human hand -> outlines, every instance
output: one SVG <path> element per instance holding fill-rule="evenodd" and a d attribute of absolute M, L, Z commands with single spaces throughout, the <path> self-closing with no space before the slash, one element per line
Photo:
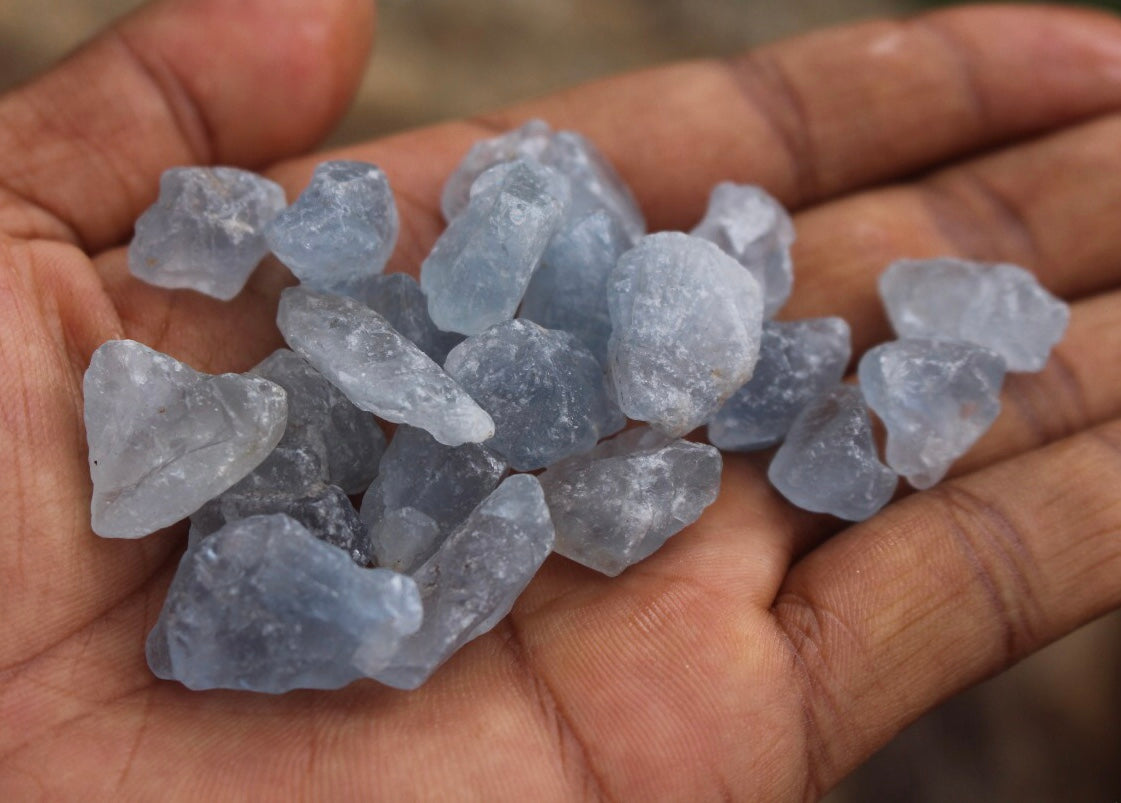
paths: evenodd
<path fill-rule="evenodd" d="M 796 287 L 785 316 L 842 315 L 852 324 L 856 354 L 891 335 L 875 295 L 875 276 L 894 258 L 950 254 L 1025 264 L 1055 293 L 1074 300 L 1071 328 L 1043 373 L 1010 378 L 999 421 L 942 486 L 906 497 L 855 527 L 794 510 L 768 486 L 760 457 L 728 455 L 719 502 L 657 554 L 612 580 L 552 557 L 502 625 L 464 648 L 420 690 L 406 694 L 363 681 L 338 692 L 297 692 L 275 697 L 221 691 L 197 693 L 150 676 L 142 648 L 186 539 L 181 526 L 138 541 L 101 540 L 91 534 L 80 378 L 94 349 L 107 338 L 132 337 L 207 371 L 244 370 L 280 344 L 274 324 L 277 294 L 291 278 L 267 263 L 232 303 L 145 285 L 129 277 L 122 245 L 168 165 L 212 162 L 266 168 L 294 195 L 322 156 L 280 161 L 310 147 L 342 110 L 362 67 L 373 17 L 364 1 L 169 0 L 142 11 L 41 79 L 0 99 L 0 452 L 7 460 L 0 492 L 0 798 L 451 798 L 814 799 L 923 710 L 1121 603 L 1121 505 L 1116 500 L 1121 458 L 1121 230 L 1113 219 L 1121 203 L 1121 24 L 1105 15 L 1034 7 L 957 9 L 903 22 L 871 22 L 771 46 L 731 62 L 696 62 L 615 78 L 483 118 L 395 136 L 341 153 L 382 165 L 398 193 L 403 233 L 390 269 L 413 271 L 439 232 L 439 185 L 472 141 L 533 116 L 588 134 L 631 181 L 653 228 L 687 228 L 700 216 L 709 187 L 721 179 L 760 183 L 797 210 Z"/>

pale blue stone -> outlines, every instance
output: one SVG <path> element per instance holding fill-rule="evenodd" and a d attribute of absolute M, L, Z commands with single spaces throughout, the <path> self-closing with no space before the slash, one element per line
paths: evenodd
<path fill-rule="evenodd" d="M 293 204 L 276 217 L 267 230 L 268 246 L 300 281 L 315 290 L 351 294 L 367 280 L 382 271 L 394 248 L 399 230 L 398 212 L 388 180 L 384 172 L 375 165 L 354 161 L 328 161 L 317 165 L 308 186 Z"/>
<path fill-rule="evenodd" d="M 768 476 L 774 487 L 796 506 L 813 512 L 828 513 L 846 520 L 861 521 L 870 517 L 890 501 L 898 482 L 896 473 L 879 461 L 867 408 L 859 388 L 851 385 L 840 385 L 806 405 L 795 420 L 769 467 Z"/>
<path fill-rule="evenodd" d="M 414 508 L 406 507 L 388 511 L 371 529 L 370 539 L 377 566 L 400 572 L 410 574 L 435 553 L 441 543 L 445 532 L 435 520 Z"/>
<path fill-rule="evenodd" d="M 136 221 L 134 238 L 128 249 L 129 269 L 133 275 L 151 284 L 169 288 L 189 288 L 222 300 L 230 300 L 239 293 L 255 268 L 268 251 L 264 229 L 285 206 L 285 193 L 279 185 L 254 173 L 230 167 L 180 167 L 166 170 L 161 176 L 159 199 Z"/>
<path fill-rule="evenodd" d="M 540 469 L 562 458 L 591 449 L 599 439 L 623 428 L 626 420 L 608 396 L 602 369 L 594 356 L 569 333 L 547 330 L 530 321 L 521 318 L 494 326 L 482 334 L 470 337 L 450 352 L 445 369 L 488 411 L 495 423 L 495 436 L 486 445 L 505 457 L 516 471 Z"/>
<path fill-rule="evenodd" d="M 539 160 L 552 135 L 550 127 L 543 120 L 531 119 L 519 127 L 496 137 L 476 141 L 460 163 L 445 182 L 441 199 L 441 207 L 445 221 L 450 222 L 467 207 L 471 189 L 477 178 L 488 169 L 498 164 L 526 157 Z"/>
<path fill-rule="evenodd" d="M 991 425 L 1000 411 L 999 393 L 1005 376 L 1005 362 L 999 355 L 985 348 L 961 341 L 922 339 L 903 339 L 878 346 L 867 352 L 859 363 L 859 381 L 868 404 L 883 422 L 887 431 L 886 462 L 898 473 L 905 476 L 915 488 L 926 489 L 940 481 L 954 461 L 968 450 Z"/>
<path fill-rule="evenodd" d="M 450 349 L 463 340 L 464 336 L 457 333 L 441 331 L 432 321 L 428 312 L 427 300 L 413 276 L 401 272 L 372 277 L 354 297 L 383 316 L 394 329 L 412 342 L 435 362 L 442 365 Z"/>
<path fill-rule="evenodd" d="M 780 442 L 803 407 L 812 400 L 840 382 L 851 355 L 850 330 L 844 319 L 832 317 L 783 322 L 768 321 L 763 324 L 760 355 L 751 379 L 730 398 L 708 423 L 708 437 L 712 444 L 725 451 L 749 451 L 771 447 Z"/>

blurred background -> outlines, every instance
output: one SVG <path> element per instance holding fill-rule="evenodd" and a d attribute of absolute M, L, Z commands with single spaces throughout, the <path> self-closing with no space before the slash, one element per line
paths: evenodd
<path fill-rule="evenodd" d="M 613 72 L 679 58 L 724 55 L 813 28 L 877 15 L 910 13 L 935 3 L 916 0 L 381 0 L 378 46 L 355 104 L 331 142 L 344 143 L 463 114 L 471 114 Z M 1121 614 L 1114 614 L 1085 628 L 994 679 L 954 698 L 909 727 L 829 796 L 830 803 L 865 801 L 1019 801 L 1121 801 Z M 0 91 L 30 77 L 117 16 L 140 4 L 138 0 L 5 0 L 0 6 Z M 1118 9 L 1121 0 L 1103 0 L 1099 5 Z"/>

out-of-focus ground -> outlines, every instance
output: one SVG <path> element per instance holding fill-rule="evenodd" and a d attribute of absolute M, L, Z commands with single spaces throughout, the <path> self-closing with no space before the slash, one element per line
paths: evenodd
<path fill-rule="evenodd" d="M 677 58 L 725 54 L 825 24 L 914 9 L 912 0 L 382 0 L 378 49 L 353 108 L 331 141 L 348 142 L 449 117 L 474 113 L 601 75 Z M 908 728 L 831 794 L 830 802 L 883 801 L 891 802 L 1114 801 L 1121 799 L 1121 615 L 1115 614 L 1085 628 L 993 680 L 952 699 Z M 34 74 L 114 17 L 140 4 L 134 0 L 8 0 L 0 6 L 0 91 Z"/>

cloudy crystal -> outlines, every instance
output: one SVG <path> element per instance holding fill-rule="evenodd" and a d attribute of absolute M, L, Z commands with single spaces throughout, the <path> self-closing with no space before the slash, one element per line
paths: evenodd
<path fill-rule="evenodd" d="M 371 529 L 370 538 L 377 565 L 383 568 L 410 574 L 435 553 L 441 542 L 444 531 L 435 520 L 414 508 L 405 507 L 388 511 Z"/>
<path fill-rule="evenodd" d="M 464 336 L 457 333 L 441 331 L 432 321 L 428 312 L 427 300 L 413 276 L 402 273 L 393 273 L 373 277 L 355 294 L 356 298 L 383 316 L 395 330 L 412 342 L 435 362 L 442 365 L 450 349 L 463 340 Z"/>
<path fill-rule="evenodd" d="M 524 157 L 539 159 L 553 134 L 547 123 L 538 119 L 531 119 L 519 127 L 492 138 L 476 141 L 460 163 L 445 182 L 441 199 L 441 207 L 445 220 L 450 222 L 467 207 L 472 186 L 482 173 L 495 165 Z"/>

